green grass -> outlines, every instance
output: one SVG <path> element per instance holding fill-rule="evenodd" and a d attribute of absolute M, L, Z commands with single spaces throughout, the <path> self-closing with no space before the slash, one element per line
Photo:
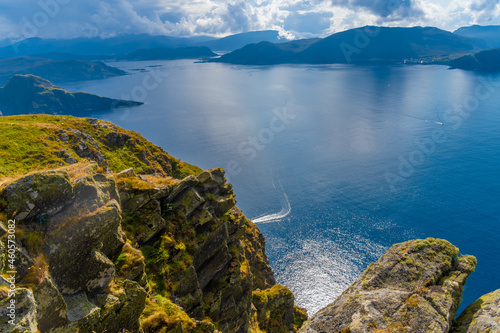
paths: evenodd
<path fill-rule="evenodd" d="M 108 124 L 108 129 L 101 126 L 96 128 L 84 119 L 68 116 L 34 115 L 0 117 L 0 178 L 15 177 L 29 172 L 56 168 L 66 166 L 65 157 L 57 157 L 55 153 L 65 149 L 68 154 L 79 162 L 87 160 L 79 157 L 73 149 L 76 144 L 72 143 L 73 138 L 66 142 L 54 140 L 59 137 L 55 132 L 63 130 L 69 135 L 73 134 L 66 129 L 75 129 L 90 135 L 99 144 L 99 152 L 104 155 L 109 166 L 113 171 L 118 172 L 128 168 L 133 168 L 137 174 L 146 173 L 152 169 L 157 173 L 174 177 L 180 179 L 186 176 L 197 174 L 202 171 L 199 168 L 180 161 L 145 139 L 140 134 L 117 127 L 107 122 L 99 121 L 99 124 Z M 126 134 L 131 137 L 123 147 L 110 147 L 106 145 L 106 135 L 115 130 L 120 134 Z M 158 161 L 152 157 L 162 155 L 171 161 L 169 165 Z M 141 151 L 145 151 L 147 156 L 145 161 L 138 156 Z"/>

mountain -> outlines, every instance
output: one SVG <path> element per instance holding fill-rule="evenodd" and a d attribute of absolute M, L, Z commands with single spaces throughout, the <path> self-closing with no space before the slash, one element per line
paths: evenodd
<path fill-rule="evenodd" d="M 0 48 L 0 58 L 5 58 L 21 56 L 32 56 L 38 54 L 58 52 L 81 55 L 120 55 L 129 53 L 137 50 L 158 47 L 167 47 L 171 48 L 189 46 L 196 42 L 200 42 L 199 38 L 184 38 L 164 36 L 151 36 L 147 34 L 130 34 L 107 38 L 95 37 L 91 38 L 53 39 L 29 38 L 8 46 Z M 206 37 L 200 41 L 206 41 Z"/>
<path fill-rule="evenodd" d="M 278 31 L 270 30 L 265 31 L 258 31 L 236 34 L 206 42 L 198 44 L 200 45 L 208 47 L 212 50 L 217 51 L 232 51 L 243 47 L 249 44 L 262 42 L 281 43 L 289 41 L 286 38 L 280 37 Z"/>
<path fill-rule="evenodd" d="M 453 60 L 449 61 L 449 65 L 453 68 L 486 72 L 500 72 L 500 49 L 496 49 L 486 50 L 471 55 L 467 55 Z"/>
<path fill-rule="evenodd" d="M 287 46 L 291 43 L 277 44 L 252 44 L 228 54 L 222 56 L 216 61 L 240 64 L 257 64 L 296 63 L 357 63 L 380 62 L 401 62 L 408 59 L 418 59 L 468 53 L 479 48 L 471 40 L 436 28 L 428 27 L 399 28 L 373 27 L 368 26 L 334 34 L 326 38 L 310 43 L 310 46 L 300 49 L 296 52 L 288 52 Z"/>
<path fill-rule="evenodd" d="M 372 62 L 399 62 L 408 59 L 417 59 L 469 52 L 475 49 L 473 43 L 467 39 L 439 29 L 430 27 L 396 28 L 378 27 L 365 27 L 354 29 L 332 35 L 314 44 L 299 54 L 300 62 L 315 63 L 342 63 L 351 62 L 355 63 Z"/>
<path fill-rule="evenodd" d="M 236 201 L 231 184 L 227 182 L 221 167 L 205 171 L 180 161 L 134 132 L 125 130 L 111 123 L 96 119 L 40 115 L 30 116 L 0 117 L 1 144 L 0 185 L 0 269 L 7 268 L 6 244 L 8 219 L 16 219 L 16 239 L 10 238 L 16 261 L 14 298 L 17 306 L 14 325 L 9 324 L 8 315 L 0 316 L 0 326 L 3 332 L 103 332 L 111 333 L 198 332 L 296 332 L 307 318 L 305 312 L 294 305 L 294 296 L 288 288 L 277 284 L 265 252 L 265 240 L 258 228 L 235 205 Z M 0 276 L 0 313 L 8 313 L 10 285 Z"/>
<path fill-rule="evenodd" d="M 223 62 L 235 64 L 252 65 L 267 65 L 297 62 L 297 53 L 301 52 L 322 39 L 303 39 L 279 44 L 268 42 L 261 42 L 247 45 L 242 48 L 223 55 L 221 57 L 209 60 L 215 62 Z"/>
<path fill-rule="evenodd" d="M 187 59 L 195 59 L 208 58 L 213 57 L 218 55 L 214 53 L 207 47 L 190 47 L 172 48 L 156 47 L 158 48 L 145 49 L 141 49 L 130 53 L 126 55 L 117 57 L 118 60 L 140 61 L 141 60 L 164 60 Z"/>
<path fill-rule="evenodd" d="M 485 49 L 492 48 L 500 48 L 500 26 L 496 25 L 489 26 L 485 26 L 473 25 L 475 26 L 463 27 L 455 31 L 454 30 L 454 34 L 469 38 L 478 40 L 481 44 L 481 41 Z"/>
<path fill-rule="evenodd" d="M 288 41 L 279 37 L 278 31 L 257 31 L 228 36 L 223 38 L 216 38 L 205 36 L 182 37 L 160 36 L 153 36 L 146 34 L 129 34 L 106 38 L 99 37 L 66 39 L 52 39 L 30 38 L 14 43 L 8 40 L 0 41 L 0 58 L 8 58 L 24 56 L 36 56 L 43 55 L 42 57 L 56 59 L 65 60 L 72 59 L 103 60 L 145 49 L 191 47 L 207 47 L 212 50 L 223 51 L 232 51 L 248 44 L 263 41 L 278 43 Z"/>
<path fill-rule="evenodd" d="M 40 113 L 51 114 L 65 114 L 79 112 L 83 113 L 87 112 L 107 110 L 114 108 L 129 107 L 144 104 L 140 102 L 119 100 L 102 97 L 86 93 L 71 93 L 51 83 L 51 82 L 34 75 L 14 75 L 0 90 L 0 109 L 4 115 Z"/>
<path fill-rule="evenodd" d="M 31 74 L 43 77 L 51 81 L 58 83 L 72 81 L 78 81 L 100 79 L 123 75 L 127 74 L 124 71 L 108 66 L 101 62 L 96 62 L 77 60 L 57 60 L 29 57 L 17 57 L 0 60 L 0 84 L 4 83 L 11 77 L 16 74 Z"/>

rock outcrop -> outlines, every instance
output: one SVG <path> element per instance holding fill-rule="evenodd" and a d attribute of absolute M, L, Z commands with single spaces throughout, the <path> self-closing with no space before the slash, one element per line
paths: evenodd
<path fill-rule="evenodd" d="M 97 332 L 248 332 L 252 327 L 264 332 L 288 332 L 297 330 L 306 317 L 294 304 L 294 295 L 285 287 L 277 285 L 265 254 L 265 241 L 257 228 L 237 207 L 231 184 L 227 183 L 222 168 L 193 173 L 181 180 L 171 177 L 175 170 L 198 170 L 183 166 L 158 148 L 145 145 L 142 150 L 145 160 L 157 171 L 147 175 L 137 173 L 131 168 L 113 174 L 108 165 L 107 171 L 92 160 L 54 170 L 36 171 L 7 182 L 0 189 L 0 220 L 16 219 L 16 276 L 18 309 L 14 325 L 6 321 L 6 315 L 0 319 L 3 332 Z M 132 143 L 138 149 L 142 141 L 132 132 L 112 131 L 114 126 L 95 120 L 83 120 L 83 128 L 78 126 L 54 133 L 59 142 L 92 141 L 95 137 L 81 129 L 99 130 L 106 124 L 103 139 L 92 144 L 93 155 L 102 154 L 104 161 L 113 159 L 106 147 L 123 150 Z M 0 286 L 0 314 L 9 312 L 9 283 L 4 279 L 4 286 Z M 1 247 L 9 232 L 2 223 L 0 230 Z M 0 266 L 7 265 L 8 256 L 2 255 Z M 160 155 L 153 157 L 156 150 Z"/>
<path fill-rule="evenodd" d="M 467 278 L 474 270 L 477 260 L 471 256 L 458 256 L 459 250 L 447 241 L 429 238 L 425 240 L 416 240 L 394 245 L 375 263 L 370 265 L 364 273 L 333 303 L 317 313 L 300 331 L 305 333 L 328 332 L 370 332 L 378 330 L 385 332 L 449 332 L 461 299 L 462 291 Z"/>
<path fill-rule="evenodd" d="M 456 319 L 452 333 L 469 333 L 492 332 L 500 332 L 500 288 L 480 298 L 464 310 L 464 312 Z"/>

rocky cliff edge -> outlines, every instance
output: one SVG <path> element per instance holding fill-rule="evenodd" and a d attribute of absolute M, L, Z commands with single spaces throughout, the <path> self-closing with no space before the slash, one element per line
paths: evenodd
<path fill-rule="evenodd" d="M 294 305 L 294 296 L 286 287 L 277 285 L 265 254 L 265 241 L 257 227 L 237 208 L 231 184 L 227 183 L 222 169 L 202 171 L 179 161 L 137 135 L 100 120 L 42 116 L 32 117 L 3 117 L 1 124 L 8 135 L 5 145 L 26 140 L 24 136 L 14 137 L 14 128 L 33 129 L 26 134 L 33 142 L 27 148 L 19 143 L 22 159 L 33 160 L 33 154 L 60 167 L 41 171 L 37 171 L 37 166 L 6 159 L 3 166 L 3 181 L 0 193 L 0 229 L 1 247 L 0 268 L 4 273 L 0 279 L 0 332 L 249 332 L 295 332 L 306 318 L 305 312 Z M 7 242 L 9 231 L 8 220 L 15 220 L 15 246 L 16 316 L 14 325 L 8 322 L 10 281 Z M 181 180 L 174 176 L 188 174 Z M 118 155 L 129 158 L 117 160 Z"/>

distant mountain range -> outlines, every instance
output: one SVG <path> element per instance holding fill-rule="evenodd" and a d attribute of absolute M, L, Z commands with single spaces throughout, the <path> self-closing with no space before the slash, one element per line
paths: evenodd
<path fill-rule="evenodd" d="M 471 39 L 446 31 L 430 27 L 397 28 L 377 27 L 371 27 L 367 26 L 334 34 L 323 39 L 311 41 L 307 40 L 279 44 L 265 43 L 260 43 L 248 45 L 243 48 L 224 55 L 213 61 L 237 64 L 259 65 L 283 63 L 310 63 L 314 64 L 341 63 L 401 62 L 405 60 L 439 57 L 455 54 L 465 54 L 481 49 Z M 290 47 L 294 42 L 298 47 Z"/>
<path fill-rule="evenodd" d="M 191 47 L 197 46 L 202 47 L 207 47 L 212 50 L 221 51 L 232 51 L 250 43 L 265 41 L 275 42 L 288 41 L 285 39 L 280 39 L 278 31 L 258 31 L 238 34 L 222 38 L 214 38 L 205 36 L 191 37 L 185 38 L 165 36 L 153 36 L 146 34 L 134 34 L 124 35 L 108 38 L 102 38 L 98 37 L 90 38 L 60 39 L 51 39 L 29 38 L 18 42 L 12 43 L 6 40 L 0 42 L 0 58 L 7 58 L 23 56 L 37 56 L 41 54 L 54 54 L 59 55 L 59 60 L 64 54 L 71 59 L 75 59 L 74 55 L 76 55 L 81 59 L 105 59 L 128 54 L 143 49 Z"/>
<path fill-rule="evenodd" d="M 9 78 L 16 74 L 31 74 L 36 75 L 57 83 L 72 81 L 78 81 L 100 79 L 123 75 L 127 73 L 114 67 L 108 66 L 101 62 L 94 62 L 78 60 L 57 60 L 29 57 L 18 57 L 16 58 L 4 59 L 0 60 L 0 84 L 4 84 Z"/>
<path fill-rule="evenodd" d="M 51 83 L 51 82 L 34 75 L 14 75 L 0 90 L 0 111 L 5 115 L 30 114 L 37 114 L 41 113 L 48 114 L 73 114 L 81 112 L 83 113 L 107 110 L 114 108 L 129 107 L 143 104 L 143 103 L 132 101 L 116 100 L 86 93 L 71 93 Z"/>

